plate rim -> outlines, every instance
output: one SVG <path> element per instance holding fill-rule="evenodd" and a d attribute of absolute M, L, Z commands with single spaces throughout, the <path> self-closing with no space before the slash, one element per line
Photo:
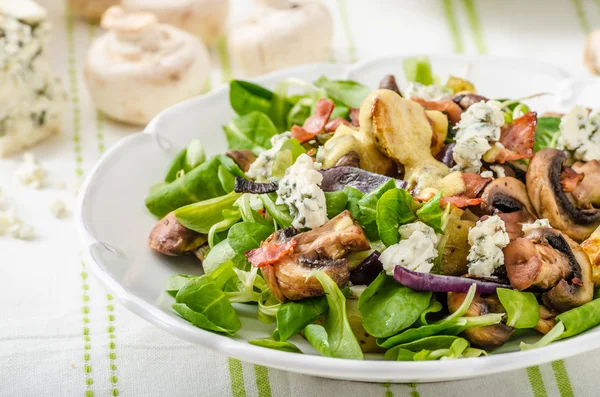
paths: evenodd
<path fill-rule="evenodd" d="M 554 343 L 547 347 L 528 351 L 509 352 L 485 357 L 462 359 L 458 362 L 452 360 L 442 361 L 402 362 L 379 360 L 351 360 L 285 352 L 265 348 L 200 329 L 164 311 L 130 292 L 104 269 L 101 262 L 94 257 L 93 248 L 102 244 L 88 230 L 84 212 L 88 192 L 98 173 L 109 164 L 111 159 L 141 139 L 148 139 L 150 135 L 159 140 L 157 126 L 163 118 L 183 107 L 210 100 L 227 90 L 227 85 L 223 84 L 208 93 L 188 99 L 164 110 L 147 125 L 143 133 L 136 133 L 120 140 L 106 151 L 85 178 L 78 195 L 74 215 L 74 222 L 83 247 L 84 261 L 94 276 L 125 308 L 154 325 L 180 338 L 237 359 L 274 368 L 303 374 L 330 378 L 372 382 L 432 382 L 465 379 L 525 368 L 572 356 L 600 347 L 600 330 L 588 332 L 582 335 Z M 574 77 L 556 65 L 537 60 L 514 57 L 449 54 L 431 54 L 396 54 L 368 59 L 355 64 L 339 65 L 342 76 L 347 76 L 372 64 L 395 58 L 405 58 L 417 55 L 424 55 L 477 62 L 483 60 L 517 61 L 534 63 L 560 76 L 566 81 Z M 279 78 L 321 66 L 331 68 L 331 64 L 316 63 L 281 70 L 250 80 L 259 83 Z"/>

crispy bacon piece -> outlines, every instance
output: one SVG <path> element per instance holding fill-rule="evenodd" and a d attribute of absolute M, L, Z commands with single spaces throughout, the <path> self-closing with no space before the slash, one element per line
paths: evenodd
<path fill-rule="evenodd" d="M 330 121 L 326 124 L 324 128 L 325 132 L 333 132 L 342 124 L 343 124 L 349 127 L 353 127 L 353 125 L 348 121 L 340 117 L 339 117 Z"/>
<path fill-rule="evenodd" d="M 358 108 L 351 108 L 349 112 L 349 117 L 353 126 L 359 127 L 360 125 L 359 121 L 360 109 Z"/>
<path fill-rule="evenodd" d="M 295 239 L 291 239 L 282 243 L 272 242 L 269 243 L 263 242 L 260 247 L 247 252 L 245 254 L 249 262 L 255 267 L 264 267 L 273 264 L 277 262 L 287 255 L 292 253 L 297 243 Z"/>
<path fill-rule="evenodd" d="M 474 173 L 463 173 L 462 178 L 465 185 L 465 190 L 463 194 L 468 198 L 474 198 L 478 197 L 481 192 L 492 180 L 492 178 L 485 178 L 478 174 Z"/>
<path fill-rule="evenodd" d="M 444 206 L 448 204 L 452 204 L 459 208 L 464 208 L 470 206 L 476 206 L 482 203 L 483 199 L 479 198 L 470 198 L 465 195 L 461 194 L 456 196 L 448 197 L 442 197 L 440 201 L 441 205 Z"/>
<path fill-rule="evenodd" d="M 580 174 L 573 169 L 569 167 L 565 166 L 560 176 L 561 185 L 564 192 L 573 192 L 577 186 L 578 183 L 584 178 L 584 174 Z"/>
<path fill-rule="evenodd" d="M 443 99 L 439 101 L 428 101 L 421 98 L 413 97 L 412 96 L 411 100 L 416 102 L 428 110 L 436 110 L 445 113 L 448 117 L 452 124 L 456 124 L 460 121 L 463 110 L 460 106 L 451 99 Z"/>
<path fill-rule="evenodd" d="M 533 157 L 533 150 L 535 138 L 535 133 L 537 125 L 537 116 L 536 112 L 529 112 L 524 115 L 516 119 L 512 123 L 502 127 L 500 142 L 505 148 L 499 150 L 496 156 L 495 161 L 501 164 L 510 161 Z"/>
<path fill-rule="evenodd" d="M 302 127 L 295 125 L 292 128 L 292 135 L 301 143 L 302 143 L 314 138 L 317 134 L 321 133 L 325 127 L 332 113 L 335 106 L 332 100 L 323 98 L 320 98 L 315 107 L 315 114 L 307 119 L 305 121 Z"/>

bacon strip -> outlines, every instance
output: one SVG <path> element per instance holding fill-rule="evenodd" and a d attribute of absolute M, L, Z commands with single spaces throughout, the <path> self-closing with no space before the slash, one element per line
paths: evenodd
<path fill-rule="evenodd" d="M 535 133 L 537 125 L 537 116 L 536 112 L 529 112 L 524 115 L 516 119 L 512 123 L 502 127 L 500 142 L 505 148 L 500 149 L 496 156 L 495 161 L 501 164 L 510 161 L 533 157 L 533 150 L 535 138 Z"/>
<path fill-rule="evenodd" d="M 474 173 L 463 173 L 462 178 L 465 185 L 465 192 L 462 194 L 468 198 L 474 198 L 478 197 L 480 193 L 486 186 L 486 185 L 492 181 L 492 178 L 485 178 L 478 174 Z"/>
<path fill-rule="evenodd" d="M 340 117 L 339 117 L 330 121 L 324 126 L 325 132 L 333 132 L 342 124 L 343 124 L 349 127 L 353 127 L 353 125 L 348 121 Z"/>
<path fill-rule="evenodd" d="M 294 248 L 297 245 L 296 240 L 291 239 L 283 243 L 275 243 L 275 242 L 264 244 L 260 247 L 247 252 L 245 254 L 249 262 L 255 267 L 262 267 L 273 264 L 277 262 L 287 255 L 293 252 Z"/>
<path fill-rule="evenodd" d="M 480 198 L 470 198 L 462 194 L 457 196 L 447 197 L 442 197 L 440 202 L 443 207 L 449 203 L 454 205 L 459 208 L 464 208 L 470 206 L 475 206 L 480 204 L 484 200 Z"/>
<path fill-rule="evenodd" d="M 305 142 L 314 138 L 318 134 L 322 132 L 326 125 L 332 113 L 335 106 L 332 100 L 323 98 L 320 98 L 315 107 L 315 114 L 307 119 L 305 121 L 302 127 L 295 125 L 292 128 L 292 135 L 301 143 Z"/>
<path fill-rule="evenodd" d="M 349 117 L 351 121 L 352 125 L 356 126 L 357 127 L 360 125 L 359 122 L 360 109 L 358 108 L 351 108 L 349 112 Z"/>
<path fill-rule="evenodd" d="M 463 109 L 451 99 L 443 99 L 439 101 L 428 101 L 422 98 L 412 97 L 411 100 L 418 103 L 426 109 L 429 110 L 436 110 L 445 113 L 448 117 L 452 124 L 456 124 L 460 121 Z"/>
<path fill-rule="evenodd" d="M 571 168 L 565 166 L 560 176 L 561 185 L 564 192 L 573 192 L 577 186 L 578 183 L 584 178 L 584 174 L 580 174 Z"/>

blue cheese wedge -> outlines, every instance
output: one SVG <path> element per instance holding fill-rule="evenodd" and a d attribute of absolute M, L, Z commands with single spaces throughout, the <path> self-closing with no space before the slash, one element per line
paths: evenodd
<path fill-rule="evenodd" d="M 421 222 L 415 222 L 415 223 L 404 225 L 399 228 L 399 232 L 402 239 L 399 243 L 391 245 L 381 254 L 380 260 L 387 275 L 393 276 L 396 265 L 399 265 L 416 272 L 429 273 L 433 266 L 435 260 L 439 254 L 436 248 L 440 239 L 433 229 Z"/>
<path fill-rule="evenodd" d="M 66 95 L 60 83 L 51 72 L 49 63 L 46 57 L 46 48 L 49 32 L 49 23 L 45 20 L 46 12 L 34 2 L 27 0 L 0 0 L 0 156 L 5 156 L 33 145 L 55 133 L 60 129 L 62 116 L 66 103 Z"/>
<path fill-rule="evenodd" d="M 468 264 L 468 273 L 475 276 L 482 277 L 492 277 L 495 270 L 504 264 L 504 255 L 502 250 L 509 242 L 509 237 L 507 233 L 504 221 L 499 216 L 495 215 L 482 221 L 478 221 L 474 227 L 469 230 L 468 237 L 468 241 L 471 247 L 467 258 Z"/>
<path fill-rule="evenodd" d="M 590 114 L 587 109 L 581 106 L 576 106 L 561 118 L 560 127 L 561 135 L 558 142 L 560 148 L 567 151 L 575 160 L 585 161 L 600 160 L 600 111 L 596 110 Z"/>

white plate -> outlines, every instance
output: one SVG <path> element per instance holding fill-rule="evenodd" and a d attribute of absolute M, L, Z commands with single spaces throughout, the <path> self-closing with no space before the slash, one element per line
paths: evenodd
<path fill-rule="evenodd" d="M 200 138 L 209 154 L 221 153 L 227 148 L 221 126 L 229 122 L 234 113 L 229 107 L 228 86 L 223 86 L 208 94 L 183 102 L 164 111 L 149 124 L 143 134 L 133 135 L 119 142 L 103 156 L 86 180 L 79 197 L 76 212 L 76 222 L 84 247 L 85 263 L 106 288 L 128 309 L 152 323 L 179 337 L 238 359 L 275 368 L 322 377 L 363 381 L 390 382 L 419 382 L 453 380 L 512 370 L 555 360 L 600 347 L 600 330 L 595 329 L 575 338 L 556 343 L 542 349 L 524 352 L 517 351 L 485 357 L 447 361 L 415 362 L 389 362 L 373 356 L 364 362 L 320 357 L 300 336 L 293 339 L 307 354 L 288 353 L 249 345 L 245 340 L 268 336 L 273 327 L 261 323 L 254 317 L 249 305 L 241 305 L 243 328 L 234 339 L 204 331 L 188 323 L 173 312 L 163 294 L 164 282 L 174 273 L 201 273 L 200 263 L 190 258 L 170 258 L 152 252 L 146 245 L 148 234 L 157 220 L 145 209 L 144 199 L 151 186 L 161 180 L 173 156 L 193 138 Z M 573 100 L 578 85 L 566 84 L 571 80 L 568 74 L 557 67 L 531 60 L 504 58 L 441 55 L 430 56 L 434 71 L 444 80 L 448 74 L 462 75 L 468 64 L 468 76 L 483 95 L 498 98 L 506 97 L 515 98 L 541 92 L 563 92 L 566 103 Z M 312 82 L 322 74 L 332 78 L 351 78 L 375 88 L 384 74 L 394 73 L 403 86 L 402 67 L 403 56 L 393 56 L 349 66 L 329 64 L 308 65 L 274 73 L 255 81 L 272 88 L 280 80 L 291 76 Z M 557 96 L 547 96 L 530 101 L 537 111 L 557 110 Z M 514 342 L 502 350 L 516 350 Z"/>

